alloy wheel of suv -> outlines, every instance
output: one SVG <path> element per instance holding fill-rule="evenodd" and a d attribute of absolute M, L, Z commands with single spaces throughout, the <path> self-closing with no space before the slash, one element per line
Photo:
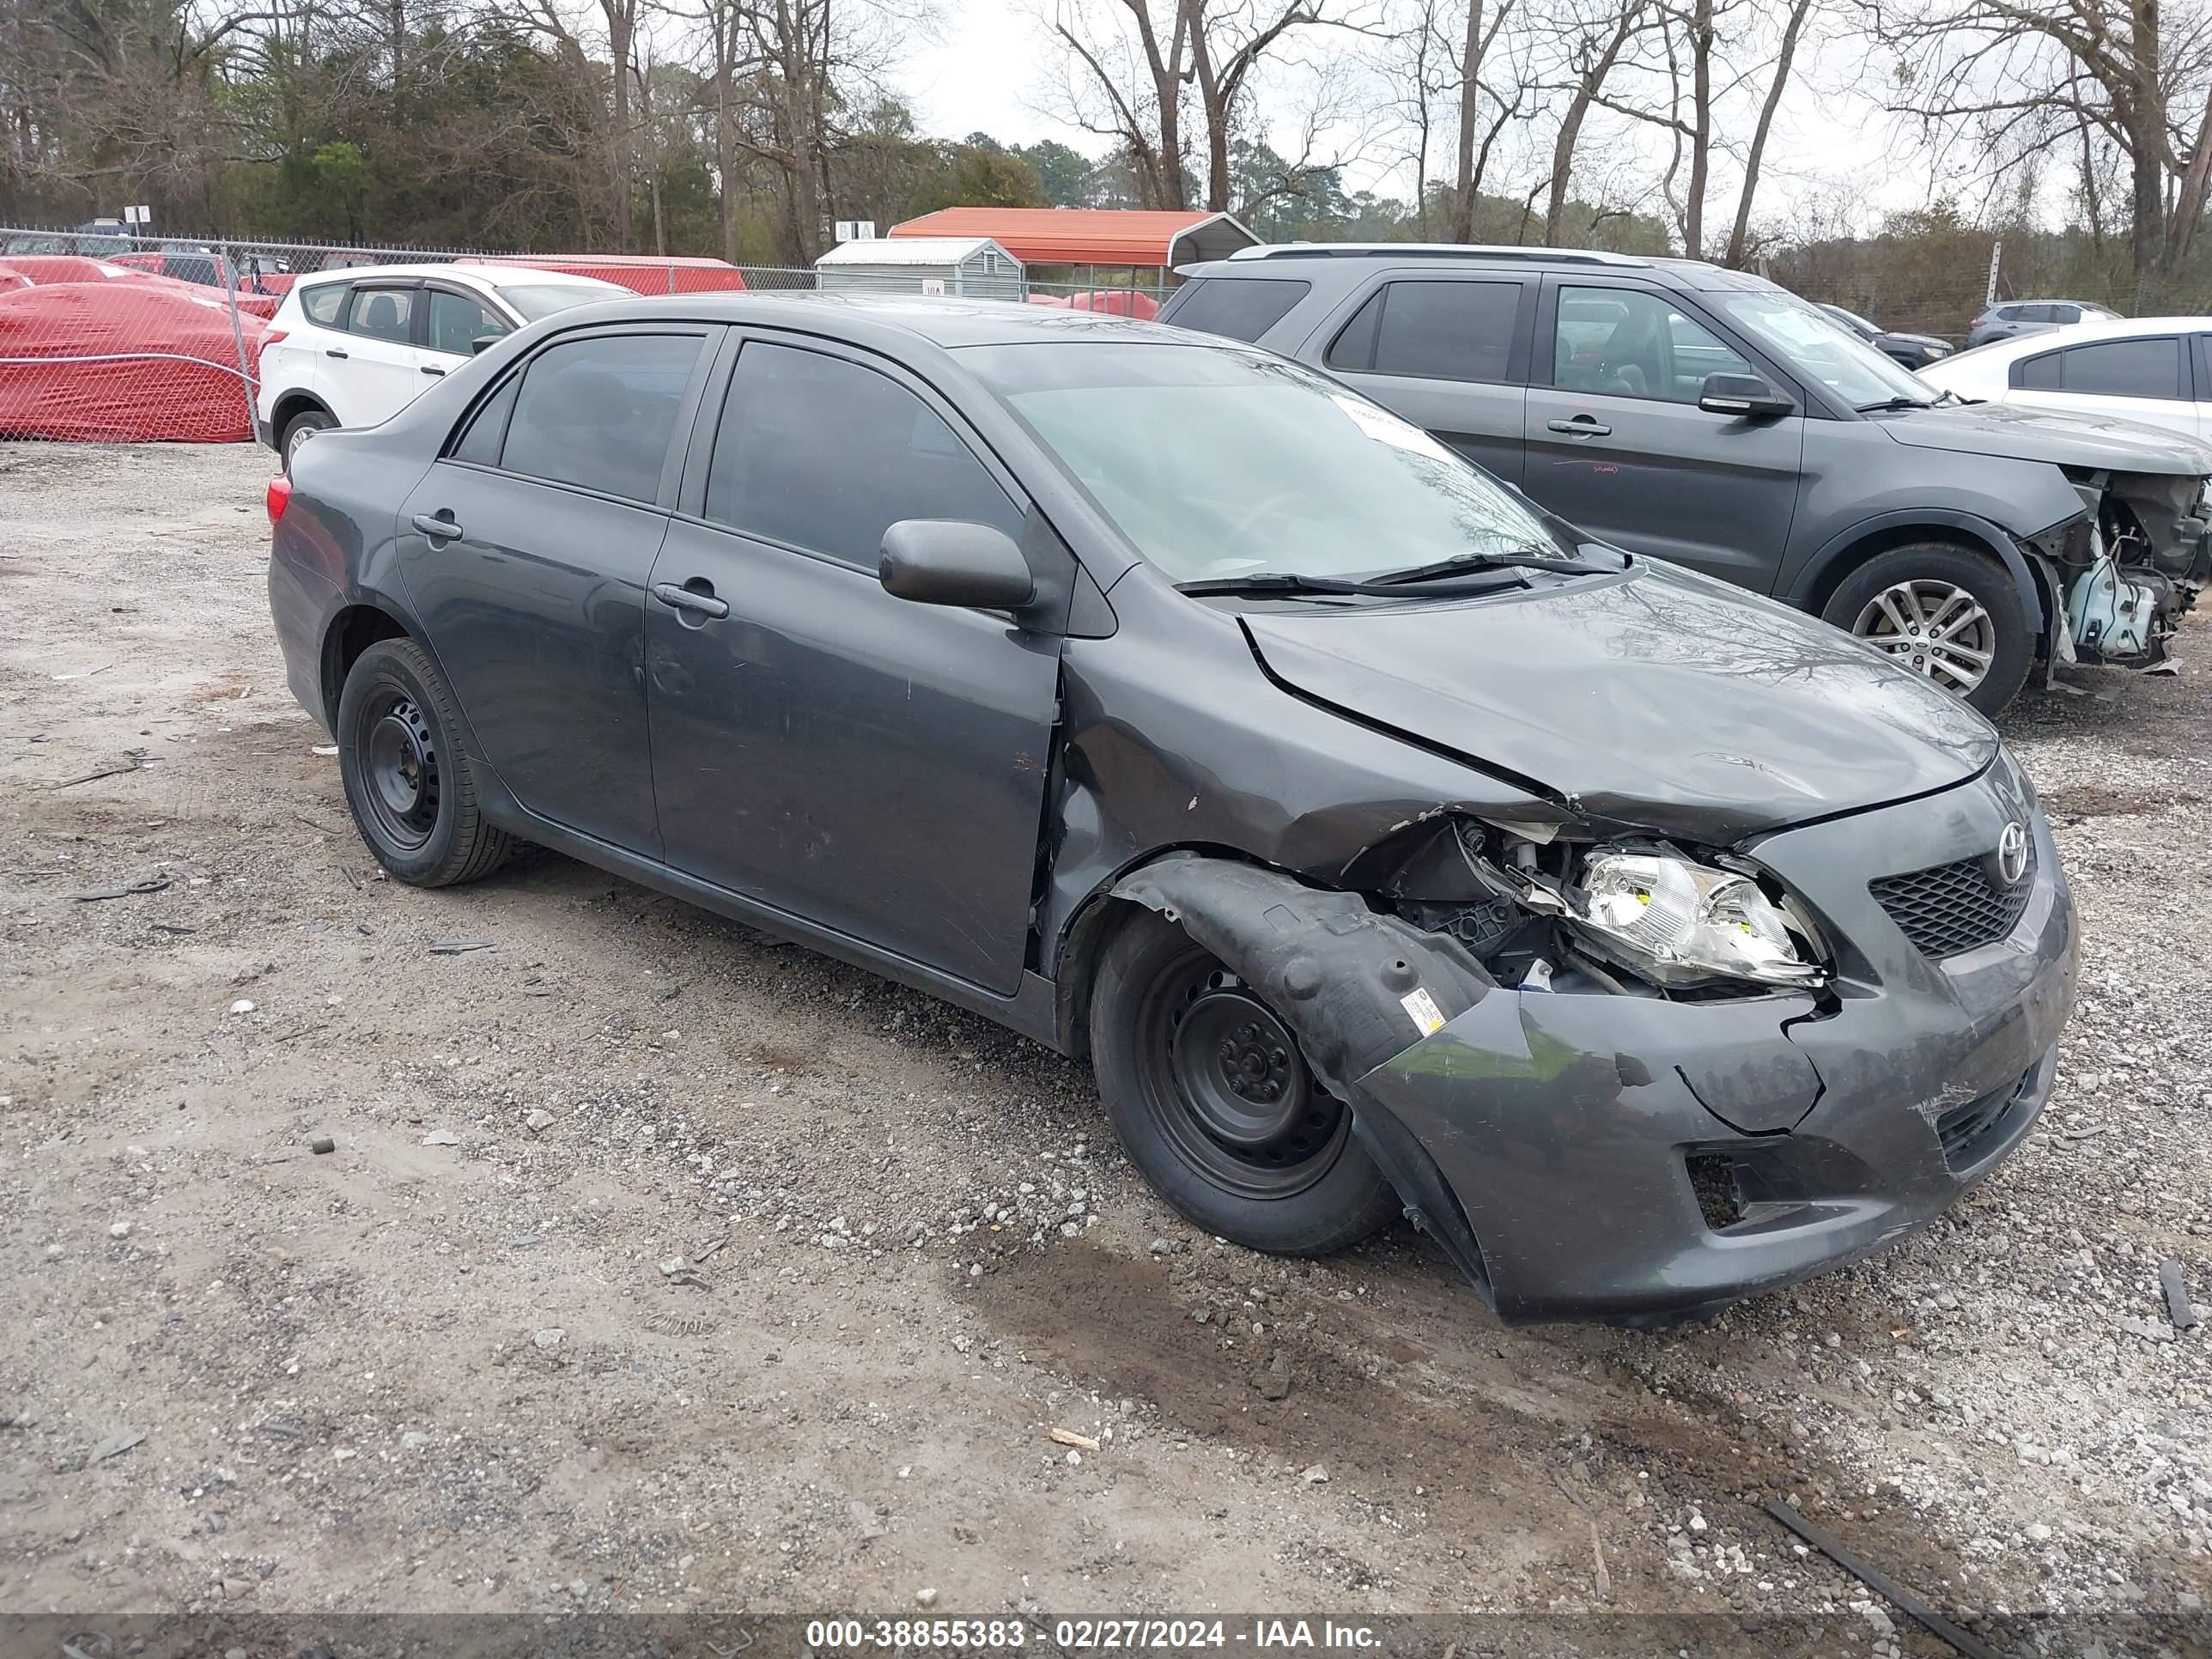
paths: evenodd
<path fill-rule="evenodd" d="M 2002 709 L 2021 688 L 2031 667 L 2035 640 L 2022 615 L 2019 591 L 2004 568 L 1986 555 L 1950 543 L 1923 542 L 1891 549 L 1875 556 L 1844 578 L 1823 606 L 1823 618 L 1887 654 L 1892 660 L 1987 714 Z"/>
<path fill-rule="evenodd" d="M 1989 613 L 1970 592 L 1945 581 L 1931 580 L 1905 580 L 1887 586 L 1866 602 L 1851 624 L 1851 632 L 1962 698 L 1971 694 L 1986 677 L 1995 654 L 1995 626 Z"/>

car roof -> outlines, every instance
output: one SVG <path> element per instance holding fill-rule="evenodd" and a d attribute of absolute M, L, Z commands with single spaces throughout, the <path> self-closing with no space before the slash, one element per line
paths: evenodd
<path fill-rule="evenodd" d="M 886 329 L 947 349 L 988 344 L 1098 340 L 1251 349 L 1236 343 L 1117 315 L 1007 301 L 875 293 L 719 290 L 693 294 L 630 298 L 561 313 L 564 325 L 661 319 L 738 324 L 756 323 L 855 335 Z"/>
<path fill-rule="evenodd" d="M 2212 332 L 2212 315 L 2139 318 L 2119 318 L 2069 325 L 2036 333 L 2020 336 L 1975 349 L 1973 356 L 1981 362 L 2008 361 L 2012 357 L 2041 353 L 2069 345 L 2116 338 L 2130 338 L 2142 335 Z"/>
<path fill-rule="evenodd" d="M 411 264 L 350 265 L 304 276 L 295 287 L 311 287 L 330 283 L 390 278 L 458 277 L 492 288 L 523 285 L 570 286 L 605 289 L 616 294 L 629 292 L 618 285 L 597 278 L 530 266 L 493 266 L 453 262 L 424 262 Z"/>
<path fill-rule="evenodd" d="M 1780 292 L 1779 286 L 1756 274 L 1673 255 L 1639 255 L 1607 251 L 1530 246 L 1378 242 L 1315 243 L 1296 242 L 1243 247 L 1224 259 L 1177 267 L 1180 276 L 1212 277 L 1307 275 L 1335 264 L 1349 270 L 1373 263 L 1495 270 L 1502 265 L 1540 271 L 1643 274 L 1692 289 L 1750 289 Z"/>

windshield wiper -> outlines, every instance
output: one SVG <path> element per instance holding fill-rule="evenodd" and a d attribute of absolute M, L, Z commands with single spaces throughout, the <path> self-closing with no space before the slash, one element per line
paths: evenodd
<path fill-rule="evenodd" d="M 1176 583 L 1177 591 L 1187 594 L 1267 597 L 1279 595 L 1366 596 L 1406 597 L 1401 582 L 1312 577 L 1290 573 L 1261 571 L 1231 577 Z M 1436 584 L 1428 589 L 1431 593 L 1464 594 L 1485 592 L 1527 585 L 1524 578 L 1505 572 Z"/>
<path fill-rule="evenodd" d="M 1900 395 L 1885 400 L 1856 406 L 1855 412 L 1861 413 L 1896 411 L 1911 409 L 1926 409 L 1933 406 L 1931 401 Z"/>
<path fill-rule="evenodd" d="M 1505 568 L 1526 568 L 1569 574 L 1588 574 L 1604 567 L 1580 559 L 1546 554 L 1532 548 L 1508 552 L 1472 552 L 1462 554 L 1426 564 L 1381 574 L 1370 580 L 1391 586 L 1428 582 L 1474 570 Z M 1623 553 L 1619 568 L 1626 568 L 1630 556 Z"/>

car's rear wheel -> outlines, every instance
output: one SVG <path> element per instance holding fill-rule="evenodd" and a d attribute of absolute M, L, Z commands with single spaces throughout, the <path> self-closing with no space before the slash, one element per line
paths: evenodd
<path fill-rule="evenodd" d="M 333 428 L 338 424 L 334 416 L 320 410 L 307 410 L 296 414 L 287 422 L 280 436 L 280 452 L 284 468 L 289 472 L 299 447 L 319 432 Z"/>
<path fill-rule="evenodd" d="M 459 740 L 454 697 L 432 660 L 412 639 L 395 638 L 372 642 L 355 662 L 342 689 L 337 717 L 340 769 L 349 805 L 360 833 L 379 863 L 396 879 L 420 887 L 437 887 L 480 878 L 506 861 L 515 844 L 513 837 L 487 823 L 479 813 L 476 770 Z"/>
<path fill-rule="evenodd" d="M 1999 712 L 2016 696 L 2032 665 L 2033 638 L 2024 622 L 2018 590 L 2002 566 L 1984 555 L 1944 543 L 1922 543 L 1891 549 L 1846 576 L 1824 606 L 1823 617 L 1987 714 Z"/>
<path fill-rule="evenodd" d="M 1401 1208 L 1387 1177 L 1352 1133 L 1351 1113 L 1311 1074 L 1288 1027 L 1259 996 L 1178 927 L 1150 912 L 1133 916 L 1107 946 L 1095 983 L 1090 1016 L 1093 1065 L 1111 1121 L 1122 1148 L 1169 1204 L 1205 1230 L 1256 1250 L 1288 1255 L 1322 1255 L 1351 1246 L 1375 1232 Z"/>

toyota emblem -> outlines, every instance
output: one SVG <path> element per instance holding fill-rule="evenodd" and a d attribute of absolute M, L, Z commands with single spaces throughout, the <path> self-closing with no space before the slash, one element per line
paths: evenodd
<path fill-rule="evenodd" d="M 1998 875 L 2005 886 L 2016 886 L 2026 876 L 2029 862 L 2030 843 L 2026 826 L 2017 820 L 2006 824 L 2001 835 L 1997 848 Z"/>

